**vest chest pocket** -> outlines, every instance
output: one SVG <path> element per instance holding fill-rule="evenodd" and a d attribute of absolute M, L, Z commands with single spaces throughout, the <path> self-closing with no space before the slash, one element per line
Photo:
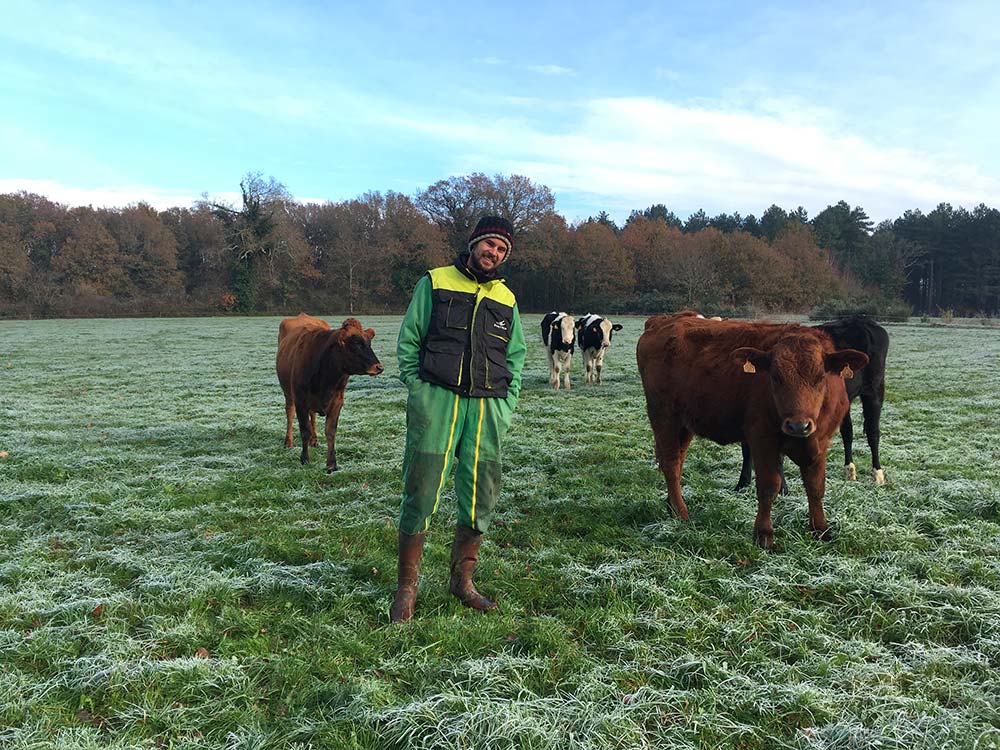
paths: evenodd
<path fill-rule="evenodd" d="M 440 329 L 460 330 L 467 331 L 470 327 L 475 299 L 474 296 L 450 293 L 441 293 L 436 305 L 437 321 Z"/>
<path fill-rule="evenodd" d="M 510 340 L 513 312 L 512 308 L 490 299 L 485 299 L 480 306 L 484 313 L 484 331 L 487 336 L 488 348 L 493 349 L 495 344 L 503 343 L 498 348 L 505 353 L 507 344 Z"/>

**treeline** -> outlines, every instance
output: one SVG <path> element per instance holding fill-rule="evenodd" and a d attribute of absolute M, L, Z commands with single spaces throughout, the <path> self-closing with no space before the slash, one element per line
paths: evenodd
<path fill-rule="evenodd" d="M 479 215 L 488 212 L 506 216 L 515 224 L 518 244 L 505 271 L 524 311 L 561 309 L 648 313 L 690 307 L 733 314 L 770 310 L 805 311 L 821 303 L 874 310 L 997 314 L 1000 303 L 1000 212 L 982 205 L 971 211 L 942 204 L 927 215 L 915 210 L 875 227 L 862 209 L 840 202 L 810 219 L 802 207 L 789 211 L 773 205 L 759 217 L 696 212 L 683 221 L 662 204 L 635 211 L 621 228 L 604 213 L 573 226 L 557 213 L 551 190 L 522 176 L 472 174 L 443 180 L 413 195 L 371 192 L 346 202 L 298 204 L 276 180 L 251 173 L 242 181 L 240 206 L 204 200 L 192 207 L 158 211 L 143 203 L 122 208 L 67 207 L 30 193 L 0 194 L 0 315 L 45 316 L 242 313 L 343 312 L 400 312 L 420 274 L 453 258 Z"/>

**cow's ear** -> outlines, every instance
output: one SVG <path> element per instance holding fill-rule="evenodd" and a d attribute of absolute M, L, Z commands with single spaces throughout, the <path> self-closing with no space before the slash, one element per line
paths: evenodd
<path fill-rule="evenodd" d="M 369 329 L 365 329 L 365 334 L 369 340 L 370 341 L 374 339 L 375 337 L 375 330 L 372 328 L 367 328 Z"/>
<path fill-rule="evenodd" d="M 771 358 L 770 354 L 759 349 L 751 347 L 742 347 L 733 351 L 730 355 L 734 363 L 740 366 L 743 371 L 747 373 L 756 373 L 758 370 L 765 371 L 769 369 L 771 362 Z"/>
<path fill-rule="evenodd" d="M 855 372 L 868 364 L 869 358 L 865 353 L 852 349 L 844 349 L 825 355 L 824 362 L 825 368 L 828 372 L 839 375 L 846 379 L 853 377 Z"/>
<path fill-rule="evenodd" d="M 619 331 L 623 329 L 623 325 L 621 324 L 613 324 L 612 326 L 612 330 L 615 331 Z"/>

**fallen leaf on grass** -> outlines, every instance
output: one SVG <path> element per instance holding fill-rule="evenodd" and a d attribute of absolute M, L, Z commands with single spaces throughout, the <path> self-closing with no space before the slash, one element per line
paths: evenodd
<path fill-rule="evenodd" d="M 195 651 L 194 656 L 197 658 L 202 658 L 207 659 L 211 658 L 209 651 L 205 647 L 200 647 Z"/>
<path fill-rule="evenodd" d="M 104 609 L 104 604 L 100 603 L 92 610 L 90 614 L 94 619 L 98 619 L 102 616 Z"/>

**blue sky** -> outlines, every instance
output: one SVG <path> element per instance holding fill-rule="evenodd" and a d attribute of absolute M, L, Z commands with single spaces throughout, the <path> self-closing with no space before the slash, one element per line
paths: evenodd
<path fill-rule="evenodd" d="M 631 2 L 385 3 L 0 2 L 0 193 L 26 189 L 71 204 L 121 205 L 144 200 L 160 208 L 189 204 L 203 193 L 231 200 L 248 170 L 277 178 L 300 200 L 344 200 L 370 190 L 414 193 L 440 179 L 473 172 L 522 174 L 553 189 L 557 210 L 573 222 L 604 209 L 620 221 L 632 210 L 663 202 L 683 218 L 697 209 L 760 214 L 772 203 L 815 213 L 842 199 L 865 208 L 873 219 L 895 218 L 908 208 L 932 209 L 937 203 L 1000 205 L 1000 3 Z"/>

